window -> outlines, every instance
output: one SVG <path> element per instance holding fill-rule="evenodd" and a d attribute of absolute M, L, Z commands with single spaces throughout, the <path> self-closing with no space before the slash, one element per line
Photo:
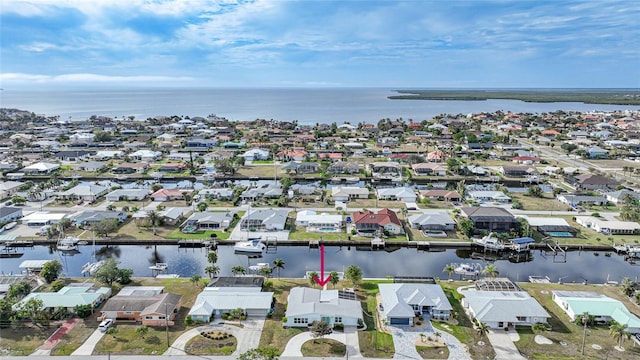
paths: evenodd
<path fill-rule="evenodd" d="M 523 316 L 518 316 L 516 317 L 518 321 L 522 321 L 522 322 L 526 321 L 527 317 Z"/>
<path fill-rule="evenodd" d="M 342 317 L 335 317 L 334 319 L 334 323 L 342 323 Z"/>
<path fill-rule="evenodd" d="M 145 316 L 145 319 L 148 320 L 152 320 L 153 318 L 153 316 Z"/>
<path fill-rule="evenodd" d="M 294 324 L 308 324 L 308 319 L 306 318 L 294 318 Z"/>
<path fill-rule="evenodd" d="M 159 316 L 158 319 L 162 320 L 166 318 L 165 316 Z"/>

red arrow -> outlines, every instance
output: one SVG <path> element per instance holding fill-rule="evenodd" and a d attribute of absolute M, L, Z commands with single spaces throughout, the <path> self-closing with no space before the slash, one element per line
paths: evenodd
<path fill-rule="evenodd" d="M 313 277 L 314 281 L 320 285 L 322 287 L 323 287 L 330 281 L 331 277 L 331 275 L 330 275 L 326 278 L 324 278 L 324 245 L 320 245 L 320 273 L 321 271 L 320 278 L 316 276 Z"/>

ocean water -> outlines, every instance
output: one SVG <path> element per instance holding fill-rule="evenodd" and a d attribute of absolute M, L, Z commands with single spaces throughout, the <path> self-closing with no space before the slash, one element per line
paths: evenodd
<path fill-rule="evenodd" d="M 345 122 L 356 124 L 360 122 L 375 123 L 384 118 L 421 121 L 430 119 L 439 114 L 462 114 L 501 111 L 539 113 L 559 110 L 572 111 L 589 111 L 640 110 L 640 106 L 601 105 L 577 103 L 530 103 L 514 100 L 458 101 L 430 100 L 390 100 L 386 97 L 397 94 L 391 89 L 371 88 L 311 89 L 300 88 L 294 89 L 152 89 L 28 91 L 0 90 L 0 107 L 22 109 L 49 116 L 57 115 L 64 119 L 85 119 L 92 115 L 119 117 L 134 116 L 140 120 L 161 115 L 198 116 L 205 117 L 211 113 L 232 120 L 274 119 L 281 121 L 297 121 L 301 124 L 333 123 L 341 124 Z"/>

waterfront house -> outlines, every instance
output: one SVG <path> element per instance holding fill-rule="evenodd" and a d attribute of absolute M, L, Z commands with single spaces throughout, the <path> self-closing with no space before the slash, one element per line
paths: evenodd
<path fill-rule="evenodd" d="M 184 141 L 184 147 L 189 150 L 207 150 L 215 147 L 219 144 L 217 139 L 207 139 L 196 137 L 198 138 L 191 138 Z"/>
<path fill-rule="evenodd" d="M 453 309 L 442 289 L 438 284 L 403 283 L 394 283 L 392 284 L 378 284 L 381 302 L 379 308 L 380 318 L 384 321 L 391 325 L 413 325 L 414 318 L 421 316 L 426 318 L 439 319 L 449 319 L 451 312 Z"/>
<path fill-rule="evenodd" d="M 300 149 L 287 149 L 277 153 L 278 160 L 279 159 L 283 161 L 304 161 L 308 156 L 309 155 L 307 151 Z"/>
<path fill-rule="evenodd" d="M 116 220 L 120 224 L 126 221 L 128 216 L 126 212 L 120 211 L 95 211 L 91 210 L 89 211 L 82 211 L 75 213 L 71 215 L 71 219 L 76 227 L 90 227 L 98 223 L 104 219 L 112 219 Z"/>
<path fill-rule="evenodd" d="M 203 212 L 195 212 L 184 221 L 180 226 L 184 231 L 188 230 L 192 231 L 203 230 L 225 230 L 229 228 L 234 219 L 235 213 L 231 212 L 214 212 L 207 211 Z"/>
<path fill-rule="evenodd" d="M 122 201 L 141 201 L 145 199 L 149 196 L 150 192 L 148 189 L 117 189 L 105 195 L 106 200 L 111 202 Z"/>
<path fill-rule="evenodd" d="M 39 162 L 25 167 L 20 170 L 23 173 L 27 175 L 42 175 L 49 174 L 61 168 L 59 164 L 43 162 Z"/>
<path fill-rule="evenodd" d="M 185 194 L 190 194 L 193 190 L 169 189 L 159 189 L 150 196 L 153 201 L 158 202 L 162 202 L 176 200 L 182 200 L 185 198 Z"/>
<path fill-rule="evenodd" d="M 412 165 L 412 170 L 416 176 L 445 176 L 447 172 L 447 167 L 445 164 L 437 163 L 429 162 L 431 163 L 420 163 Z"/>
<path fill-rule="evenodd" d="M 24 215 L 21 208 L 5 206 L 1 206 L 0 209 L 0 224 L 3 224 L 18 220 L 20 218 Z"/>
<path fill-rule="evenodd" d="M 41 227 L 46 225 L 50 225 L 59 223 L 62 219 L 67 218 L 69 215 L 65 213 L 53 213 L 44 211 L 46 212 L 34 212 L 25 216 L 20 219 L 21 223 L 26 225 L 30 227 Z"/>
<path fill-rule="evenodd" d="M 421 230 L 430 230 L 451 231 L 455 229 L 456 223 L 454 219 L 452 219 L 446 211 L 431 211 L 420 214 L 413 215 L 408 217 L 408 221 L 412 227 Z"/>
<path fill-rule="evenodd" d="M 202 198 L 209 200 L 215 200 L 228 201 L 233 199 L 234 195 L 233 189 L 227 188 L 213 188 L 211 189 L 203 189 L 198 191 L 199 200 L 202 200 Z"/>
<path fill-rule="evenodd" d="M 106 167 L 106 163 L 104 162 L 92 161 L 87 161 L 89 162 L 84 162 L 76 164 L 73 165 L 75 170 L 79 171 L 92 172 L 98 172 Z"/>
<path fill-rule="evenodd" d="M 282 209 L 254 209 L 249 211 L 248 211 L 241 221 L 240 225 L 240 229 L 245 231 L 252 230 L 280 231 L 284 230 L 289 211 Z"/>
<path fill-rule="evenodd" d="M 402 225 L 395 212 L 389 209 L 383 209 L 375 213 L 369 210 L 363 211 L 355 211 L 352 216 L 354 225 L 359 235 L 368 236 L 374 236 L 380 233 L 387 232 L 393 235 L 403 234 L 404 232 Z"/>
<path fill-rule="evenodd" d="M 599 323 L 609 323 L 613 320 L 620 324 L 627 326 L 626 331 L 632 334 L 636 333 L 640 333 L 640 319 L 629 311 L 622 302 L 598 293 L 585 291 L 565 291 L 555 290 L 551 291 L 553 300 L 569 317 L 573 321 L 586 313 L 590 316 L 595 317 L 595 321 Z"/>
<path fill-rule="evenodd" d="M 160 160 L 162 157 L 162 152 L 160 151 L 146 150 L 139 150 L 129 154 L 129 157 L 138 161 L 140 161 L 148 163 Z"/>
<path fill-rule="evenodd" d="M 310 210 L 302 210 L 297 213 L 295 225 L 306 227 L 307 232 L 339 232 L 343 225 L 343 220 L 342 215 L 332 215 L 324 213 L 318 214 L 317 212 Z"/>
<path fill-rule="evenodd" d="M 112 319 L 126 321 L 134 321 L 143 325 L 152 326 L 173 326 L 175 318 L 181 307 L 182 295 L 169 293 L 164 293 L 164 287 L 160 286 L 126 286 L 119 291 L 118 294 L 110 298 L 101 309 L 101 314 L 98 318 L 98 322 L 107 319 Z"/>
<path fill-rule="evenodd" d="M 363 314 L 360 301 L 343 298 L 338 290 L 321 290 L 304 287 L 295 287 L 290 290 L 287 301 L 287 307 L 285 315 L 286 320 L 283 324 L 284 327 L 302 327 L 306 328 L 315 321 L 325 321 L 332 327 L 336 325 L 351 326 L 357 326 L 359 322 L 363 322 Z"/>
<path fill-rule="evenodd" d="M 283 195 L 283 190 L 279 182 L 270 182 L 257 187 L 249 188 L 243 192 L 240 196 L 241 199 L 245 201 L 253 201 L 259 199 L 265 198 L 269 199 L 278 198 Z"/>
<path fill-rule="evenodd" d="M 510 290 L 498 286 L 493 288 L 495 290 L 479 290 L 484 288 L 476 285 L 476 288 L 461 290 L 463 296 L 462 305 L 469 314 L 480 322 L 486 324 L 490 329 L 512 328 L 518 326 L 531 326 L 537 323 L 546 323 L 551 316 L 548 313 L 538 302 L 525 291 L 520 290 L 518 287 L 509 287 Z M 509 279 L 491 279 L 496 284 L 501 281 L 510 283 Z"/>
<path fill-rule="evenodd" d="M 479 203 L 488 202 L 501 203 L 505 204 L 511 202 L 511 198 L 507 195 L 500 191 L 467 191 L 467 198 L 471 200 Z"/>
<path fill-rule="evenodd" d="M 15 193 L 19 191 L 20 188 L 24 183 L 16 181 L 4 181 L 0 183 L 0 199 L 8 198 L 15 194 Z"/>
<path fill-rule="evenodd" d="M 532 166 L 528 165 L 504 165 L 499 168 L 501 174 L 507 177 L 525 177 L 534 176 L 538 174 L 536 168 Z"/>
<path fill-rule="evenodd" d="M 227 314 L 236 309 L 242 309 L 243 313 L 249 317 L 257 317 L 262 318 L 266 317 L 272 306 L 273 302 L 273 292 L 261 292 L 261 287 L 218 287 L 214 285 L 205 287 L 202 292 L 198 295 L 188 315 L 195 321 L 208 323 L 217 315 Z"/>
<path fill-rule="evenodd" d="M 186 164 L 185 164 L 181 162 L 179 163 L 166 163 L 161 165 L 158 169 L 159 172 L 168 173 L 180 173 L 184 172 L 187 168 Z"/>
<path fill-rule="evenodd" d="M 394 188 L 381 188 L 376 190 L 377 199 L 382 200 L 398 201 L 407 202 L 415 202 L 417 197 L 413 189 L 405 187 L 398 187 Z"/>
<path fill-rule="evenodd" d="M 373 162 L 368 165 L 369 170 L 372 172 L 373 176 L 400 176 L 402 167 L 398 164 L 394 162 Z"/>
<path fill-rule="evenodd" d="M 640 234 L 640 223 L 629 221 L 606 220 L 590 216 L 575 216 L 575 222 L 587 228 L 590 228 L 600 233 L 607 235 L 629 235 Z"/>
<path fill-rule="evenodd" d="M 333 198 L 336 202 L 346 202 L 352 199 L 367 199 L 369 195 L 369 189 L 362 187 L 342 187 L 336 186 L 331 189 L 331 194 Z"/>
<path fill-rule="evenodd" d="M 572 207 L 576 207 L 579 205 L 598 205 L 596 206 L 603 205 L 607 200 L 602 196 L 597 196 L 578 194 L 558 194 L 556 197 L 557 200 L 564 204 Z"/>
<path fill-rule="evenodd" d="M 72 188 L 58 194 L 59 198 L 64 199 L 78 200 L 89 201 L 94 201 L 101 197 L 105 195 L 109 192 L 109 188 L 105 186 L 98 185 L 93 183 L 81 183 Z"/>
<path fill-rule="evenodd" d="M 41 310 L 52 311 L 57 308 L 66 308 L 69 312 L 74 313 L 76 306 L 89 306 L 92 308 L 98 307 L 100 304 L 111 296 L 111 288 L 107 287 L 97 287 L 93 284 L 81 283 L 72 283 L 55 292 L 33 292 L 24 297 L 21 301 L 14 305 L 15 308 L 19 308 L 24 304 L 33 299 L 42 301 L 42 305 Z"/>
<path fill-rule="evenodd" d="M 271 153 L 267 150 L 261 149 L 250 149 L 252 150 L 248 150 L 239 156 L 244 157 L 245 161 L 245 162 L 250 163 L 253 161 L 260 160 L 265 160 L 269 159 Z"/>
<path fill-rule="evenodd" d="M 515 217 L 510 212 L 503 208 L 497 207 L 461 207 L 461 214 L 473 221 L 475 230 L 490 232 L 509 232 L 512 230 L 519 228 L 519 223 Z"/>
<path fill-rule="evenodd" d="M 576 176 L 565 176 L 565 182 L 575 188 L 579 190 L 614 190 L 620 183 L 613 179 L 602 175 L 590 174 L 584 174 Z"/>
<path fill-rule="evenodd" d="M 122 163 L 117 165 L 112 168 L 112 172 L 116 174 L 131 174 L 136 173 L 140 174 L 145 172 L 149 167 L 148 163 L 144 163 Z"/>
<path fill-rule="evenodd" d="M 433 189 L 431 190 L 420 190 L 419 193 L 420 198 L 422 199 L 443 200 L 456 202 L 461 200 L 461 195 L 457 191 L 440 189 Z"/>
<path fill-rule="evenodd" d="M 604 193 L 606 200 L 616 204 L 620 204 L 625 203 L 628 198 L 632 198 L 640 200 L 640 193 L 625 189 L 609 192 Z"/>
<path fill-rule="evenodd" d="M 360 169 L 358 164 L 353 162 L 338 161 L 329 165 L 327 168 L 328 173 L 333 174 L 355 174 L 359 173 Z"/>
<path fill-rule="evenodd" d="M 287 173 L 304 174 L 314 173 L 318 171 L 319 166 L 318 163 L 312 162 L 302 162 L 292 161 L 283 165 L 281 168 L 282 171 Z"/>
<path fill-rule="evenodd" d="M 94 152 L 85 150 L 68 150 L 66 151 L 60 151 L 55 153 L 54 157 L 61 161 L 66 161 L 71 162 L 82 161 L 87 160 L 90 156 L 94 154 Z"/>

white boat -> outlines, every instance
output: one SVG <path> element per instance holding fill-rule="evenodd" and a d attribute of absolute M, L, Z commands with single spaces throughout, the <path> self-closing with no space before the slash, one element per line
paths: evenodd
<path fill-rule="evenodd" d="M 498 238 L 494 237 L 493 238 L 493 233 L 489 233 L 488 235 L 480 239 L 473 239 L 474 244 L 477 244 L 484 247 L 485 249 L 496 250 L 504 250 L 505 246 L 504 244 L 500 242 Z"/>
<path fill-rule="evenodd" d="M 156 271 L 166 271 L 168 268 L 168 264 L 166 263 L 157 263 L 154 265 L 149 267 L 149 269 Z"/>
<path fill-rule="evenodd" d="M 463 263 L 459 264 L 456 264 L 455 268 L 454 269 L 454 273 L 458 275 L 469 276 L 477 276 L 481 273 L 482 269 L 480 264 L 474 263 Z"/>
<path fill-rule="evenodd" d="M 237 242 L 234 246 L 234 251 L 238 252 L 249 253 L 262 253 L 266 249 L 266 245 L 259 240 L 255 240 Z"/>
<path fill-rule="evenodd" d="M 261 269 L 270 267 L 270 264 L 268 263 L 256 263 L 258 264 L 249 266 L 249 270 L 254 271 L 258 271 Z"/>
<path fill-rule="evenodd" d="M 551 282 L 549 277 L 548 276 L 544 276 L 532 275 L 528 277 L 528 279 L 530 283 L 547 283 L 547 284 Z"/>
<path fill-rule="evenodd" d="M 9 230 L 14 228 L 17 224 L 17 222 L 11 222 L 4 225 L 3 230 Z"/>
<path fill-rule="evenodd" d="M 100 260 L 101 261 L 89 262 L 88 262 L 84 265 L 83 266 L 80 273 L 93 275 L 104 263 L 104 261 Z"/>
<path fill-rule="evenodd" d="M 72 237 L 65 237 L 65 238 L 58 240 L 56 247 L 58 251 L 73 251 L 78 249 L 78 238 Z"/>

